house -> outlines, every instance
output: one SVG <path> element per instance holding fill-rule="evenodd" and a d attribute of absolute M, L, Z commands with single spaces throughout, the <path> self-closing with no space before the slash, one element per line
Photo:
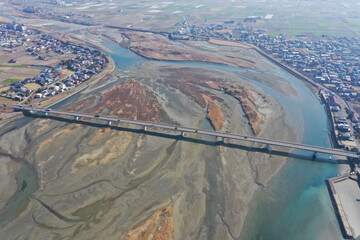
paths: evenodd
<path fill-rule="evenodd" d="M 331 110 L 334 112 L 338 112 L 340 109 L 340 107 L 338 106 L 334 106 Z"/>
<path fill-rule="evenodd" d="M 340 118 L 339 116 L 337 122 L 340 123 L 346 123 L 347 121 L 346 117 L 344 117 L 340 116 Z"/>
<path fill-rule="evenodd" d="M 339 138 L 342 140 L 349 140 L 351 136 L 349 133 L 345 132 L 341 132 L 340 134 L 339 132 Z"/>
<path fill-rule="evenodd" d="M 328 99 L 329 99 L 329 104 L 332 106 L 340 106 L 340 105 L 337 100 L 335 95 L 330 95 Z"/>
<path fill-rule="evenodd" d="M 337 128 L 340 132 L 349 132 L 350 130 L 348 125 L 346 124 L 339 124 L 338 123 Z"/>
<path fill-rule="evenodd" d="M 18 101 L 22 101 L 24 97 L 24 95 L 20 94 L 19 94 L 15 96 L 14 100 Z"/>

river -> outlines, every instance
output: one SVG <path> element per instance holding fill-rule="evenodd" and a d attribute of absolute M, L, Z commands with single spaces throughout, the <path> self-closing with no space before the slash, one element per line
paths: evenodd
<path fill-rule="evenodd" d="M 341 232 L 328 195 L 324 179 L 335 176 L 338 172 L 338 166 L 330 164 L 293 159 L 289 159 L 288 163 L 284 166 L 280 173 L 271 180 L 267 187 L 258 191 L 255 197 L 248 217 L 246 221 L 241 239 L 259 239 L 264 240 L 269 239 L 343 239 Z M 327 118 L 324 108 L 314 94 L 304 82 L 267 60 L 263 59 L 271 67 L 267 73 L 286 79 L 296 91 L 296 95 L 286 95 L 276 91 L 266 84 L 246 78 L 265 92 L 278 100 L 287 114 L 287 121 L 299 136 L 301 142 L 307 144 L 326 147 L 331 147 L 327 123 Z M 111 55 L 115 60 L 117 67 L 121 68 L 123 63 L 128 67 L 132 64 L 140 64 L 139 57 L 116 45 L 108 43 L 107 47 L 113 50 L 116 54 Z M 214 68 L 237 75 L 248 70 L 235 67 L 207 63 L 181 62 L 165 62 L 169 64 Z M 117 55 L 126 55 L 126 62 L 122 63 L 122 58 Z M 317 156 L 327 158 L 326 154 Z M 312 153 L 302 153 L 310 156 Z"/>
<path fill-rule="evenodd" d="M 338 167 L 330 164 L 293 159 L 289 159 L 288 163 L 284 166 L 280 173 L 269 182 L 268 186 L 258 191 L 253 200 L 241 239 L 324 239 L 343 239 L 327 192 L 324 179 L 335 176 L 338 172 Z M 298 135 L 302 143 L 327 147 L 331 147 L 327 129 L 327 118 L 323 107 L 317 98 L 303 82 L 272 63 L 264 59 L 271 67 L 270 74 L 286 79 L 296 90 L 297 94 L 285 95 L 271 88 L 266 83 L 262 83 L 246 78 L 265 92 L 277 99 L 287 114 L 287 121 Z M 114 60 L 117 68 L 127 70 L 135 67 L 146 60 L 113 43 L 109 42 L 105 45 L 115 53 L 108 53 Z M 183 63 L 165 62 L 171 64 L 213 68 L 240 76 L 245 69 L 206 63 Z M 77 94 L 53 107 L 59 107 L 76 99 Z M 26 124 L 30 119 L 17 121 L 22 125 Z M 30 191 L 34 192 L 34 187 L 28 185 Z M 30 193 L 26 191 L 26 197 Z M 18 195 L 19 199 L 24 198 Z"/>

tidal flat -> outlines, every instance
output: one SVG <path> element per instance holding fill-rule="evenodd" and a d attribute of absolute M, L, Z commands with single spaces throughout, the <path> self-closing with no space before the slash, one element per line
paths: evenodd
<path fill-rule="evenodd" d="M 249 204 L 256 190 L 266 185 L 268 181 L 286 162 L 286 158 L 216 145 L 216 139 L 193 136 L 193 141 L 160 134 L 153 135 L 139 132 L 51 119 L 25 117 L 27 121 L 20 120 L 8 120 L 1 123 L 1 153 L 23 160 L 36 174 L 36 188 L 24 207 L 15 214 L 10 212 L 1 225 L 0 235 L 13 239 L 19 238 L 46 239 L 57 237 L 61 239 L 89 239 L 93 238 L 108 239 L 126 239 L 149 234 L 153 237 L 166 235 L 170 239 L 230 239 L 239 237 L 249 208 Z M 212 129 L 211 119 L 207 119 L 209 98 L 220 107 L 223 121 L 220 131 L 242 134 L 254 134 L 240 101 L 216 87 L 209 88 L 214 82 L 245 87 L 253 96 L 252 106 L 262 119 L 258 136 L 296 141 L 296 135 L 286 124 L 284 111 L 275 99 L 244 79 L 216 70 L 188 66 L 184 67 L 164 62 L 148 61 L 129 71 L 125 81 L 117 81 L 116 72 L 101 84 L 109 87 L 101 90 L 91 87 L 61 107 L 65 109 L 171 123 L 192 127 Z M 200 97 L 184 90 L 194 86 L 202 91 Z M 192 73 L 203 79 L 200 83 L 189 82 Z M 179 68 L 185 75 L 178 75 L 178 84 L 173 85 L 174 73 L 179 73 Z M 10 177 L 15 189 L 15 171 Z M 208 100 L 201 104 L 201 98 Z M 3 162 L 9 161 L 2 157 Z"/>

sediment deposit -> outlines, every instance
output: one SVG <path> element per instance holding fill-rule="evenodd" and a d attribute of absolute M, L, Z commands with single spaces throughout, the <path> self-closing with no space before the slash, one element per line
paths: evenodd
<path fill-rule="evenodd" d="M 146 58 L 151 59 L 161 60 L 178 61 L 188 61 L 205 62 L 222 64 L 227 65 L 231 65 L 239 67 L 250 68 L 255 68 L 255 62 L 249 60 L 238 58 L 214 54 L 210 54 L 197 51 L 193 50 L 189 50 L 181 48 L 173 44 L 165 37 L 161 35 L 150 33 L 146 33 L 131 31 L 126 31 L 118 30 L 124 36 L 122 41 L 118 42 L 123 46 L 136 53 Z"/>
<path fill-rule="evenodd" d="M 241 146 L 229 148 L 215 144 L 216 139 L 210 137 L 188 136 L 181 138 L 176 132 L 160 133 L 150 127 L 146 133 L 140 130 L 126 131 L 126 127 L 136 130 L 136 126 L 125 126 L 121 129 L 107 127 L 100 125 L 48 119 L 5 120 L 0 123 L 0 158 L 2 162 L 11 161 L 3 156 L 10 156 L 17 161 L 26 163 L 37 175 L 38 186 L 22 208 L 7 221 L 1 221 L 0 235 L 8 239 L 67 239 L 234 239 L 240 236 L 252 196 L 259 187 L 264 185 L 286 162 L 285 158 L 272 156 L 261 153 L 244 151 Z M 64 109 L 151 121 L 166 122 L 190 127 L 207 128 L 246 135 L 255 133 L 263 137 L 271 137 L 284 140 L 293 140 L 295 136 L 285 123 L 283 111 L 276 100 L 245 80 L 217 70 L 194 67 L 187 67 L 157 62 L 148 62 L 128 72 L 127 80 L 114 83 L 100 92 L 87 90 L 82 97 L 62 106 Z M 14 166 L 6 172 L 17 171 Z M 13 174 L 10 185 L 16 180 Z M 253 122 L 251 112 L 256 112 Z M 2 203 L 9 199 L 1 199 Z"/>

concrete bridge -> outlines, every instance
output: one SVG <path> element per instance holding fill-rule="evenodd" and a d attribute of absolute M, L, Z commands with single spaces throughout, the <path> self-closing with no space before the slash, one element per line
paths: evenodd
<path fill-rule="evenodd" d="M 168 124 L 120 118 L 100 115 L 94 115 L 86 113 L 76 112 L 72 112 L 61 110 L 49 109 L 20 105 L 0 104 L 0 106 L 10 108 L 16 111 L 21 111 L 25 113 L 42 113 L 46 116 L 51 115 L 71 116 L 75 121 L 82 119 L 94 119 L 106 122 L 109 126 L 115 123 L 123 123 L 141 126 L 145 132 L 149 128 L 154 128 L 174 131 L 179 133 L 182 137 L 186 133 L 204 135 L 217 137 L 224 141 L 227 139 L 245 141 L 255 143 L 264 144 L 269 151 L 271 151 L 271 146 L 275 146 L 293 149 L 305 150 L 308 151 L 313 152 L 313 158 L 316 158 L 317 153 L 323 153 L 338 156 L 354 158 L 359 159 L 360 154 L 356 152 L 346 151 L 340 149 L 336 149 L 314 146 L 296 143 L 256 137 L 208 130 L 185 127 Z"/>
<path fill-rule="evenodd" d="M 79 28 L 75 28 L 67 30 L 57 31 L 57 33 L 62 33 L 66 34 L 74 32 L 83 31 L 83 30 L 98 29 L 106 27 L 103 25 L 96 25 L 94 26 L 87 26 Z"/>

